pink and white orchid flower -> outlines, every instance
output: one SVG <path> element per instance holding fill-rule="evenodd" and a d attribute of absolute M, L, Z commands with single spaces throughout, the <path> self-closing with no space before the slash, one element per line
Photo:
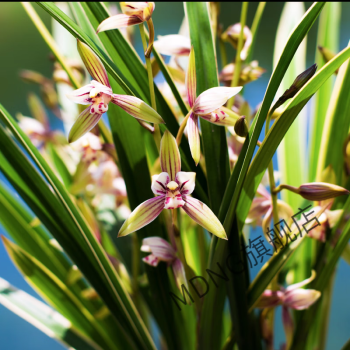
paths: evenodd
<path fill-rule="evenodd" d="M 225 104 L 227 100 L 241 91 L 242 87 L 217 87 L 208 89 L 196 97 L 196 77 L 195 54 L 192 47 L 189 57 L 189 61 L 186 79 L 186 84 L 188 100 L 191 109 L 189 118 L 187 122 L 187 126 L 188 138 L 192 156 L 196 164 L 198 164 L 200 157 L 200 140 L 198 118 L 200 117 L 216 125 L 229 126 L 233 126 L 237 120 L 237 117 L 230 115 L 224 111 L 221 107 Z"/>
<path fill-rule="evenodd" d="M 154 37 L 154 28 L 152 18 L 152 14 L 155 8 L 155 2 L 121 2 L 120 4 L 123 14 L 118 14 L 110 17 L 101 22 L 97 29 L 97 33 L 109 30 L 132 26 L 147 22 L 148 27 L 149 31 L 149 38 L 148 47 L 145 53 L 146 58 L 150 56 L 153 47 Z"/>
<path fill-rule="evenodd" d="M 323 211 L 326 201 L 321 201 L 319 206 L 315 206 L 309 211 L 304 214 L 298 222 L 298 224 L 301 228 L 307 222 L 307 218 L 311 213 L 314 216 L 318 216 L 318 220 L 320 224 L 316 226 L 309 231 L 308 234 L 309 237 L 320 241 L 325 243 L 326 239 L 326 232 L 328 228 L 333 228 L 337 223 L 343 213 L 342 209 L 335 210 L 331 210 L 327 209 Z M 293 229 L 297 226 L 293 223 L 290 229 Z M 331 206 L 334 200 L 330 200 L 329 206 Z M 317 214 L 322 210 L 321 216 Z"/>
<path fill-rule="evenodd" d="M 260 184 L 256 193 L 260 195 L 254 198 L 245 223 L 250 224 L 261 226 L 265 235 L 268 230 L 268 226 L 272 220 L 273 214 L 272 199 L 270 194 L 262 184 Z M 293 210 L 288 204 L 283 201 L 278 199 L 277 201 L 278 211 L 279 216 L 281 220 L 284 219 L 288 222 L 294 214 Z"/>
<path fill-rule="evenodd" d="M 291 285 L 286 288 L 281 287 L 280 290 L 275 291 L 269 290 L 265 290 L 255 307 L 260 308 L 274 307 L 280 305 L 293 309 L 298 310 L 303 310 L 308 308 L 318 300 L 321 295 L 321 292 L 311 289 L 303 289 L 303 287 L 313 281 L 316 275 L 313 270 L 311 277 L 301 282 Z"/>
<path fill-rule="evenodd" d="M 70 93 L 67 97 L 80 104 L 90 105 L 79 116 L 69 133 L 69 142 L 74 142 L 94 127 L 98 122 L 102 116 L 108 109 L 108 104 L 111 102 L 117 105 L 133 117 L 149 122 L 157 124 L 164 123 L 160 115 L 152 108 L 140 99 L 132 96 L 113 94 L 106 71 L 102 63 L 95 53 L 85 44 L 78 40 L 78 51 L 87 69 L 94 80 L 89 84 Z"/>
<path fill-rule="evenodd" d="M 140 229 L 151 222 L 159 216 L 163 209 L 172 209 L 181 208 L 197 223 L 207 230 L 220 238 L 227 239 L 225 231 L 221 223 L 215 215 L 205 204 L 190 196 L 195 187 L 195 173 L 191 172 L 181 172 L 181 160 L 179 150 L 175 139 L 168 130 L 163 135 L 161 142 L 160 151 L 161 174 L 152 176 L 152 191 L 157 196 L 142 203 L 135 209 L 124 223 L 119 232 L 118 237 L 125 236 Z"/>
<path fill-rule="evenodd" d="M 286 340 L 287 348 L 291 343 L 294 330 L 294 325 L 292 317 L 288 309 L 301 310 L 305 310 L 315 303 L 321 297 L 321 292 L 313 289 L 303 289 L 302 287 L 308 284 L 314 279 L 316 274 L 313 270 L 311 277 L 303 281 L 289 286 L 285 290 L 282 286 L 278 291 L 269 290 L 265 290 L 255 307 L 264 309 L 271 308 L 281 305 L 282 307 L 282 319 L 284 328 L 286 335 Z"/>
<path fill-rule="evenodd" d="M 162 238 L 158 237 L 150 237 L 143 239 L 141 249 L 142 252 L 152 253 L 142 259 L 145 263 L 151 266 L 156 267 L 160 261 L 166 262 L 168 266 L 172 267 L 177 286 L 180 290 L 183 283 L 187 286 L 187 282 L 183 265 L 181 261 L 176 254 L 176 250 L 167 241 Z"/>
<path fill-rule="evenodd" d="M 101 22 L 97 29 L 97 33 L 102 32 L 107 30 L 116 29 L 123 27 L 131 26 L 140 24 L 150 19 L 155 8 L 155 2 L 122 2 L 120 3 L 123 14 L 118 14 L 110 17 Z"/>
<path fill-rule="evenodd" d="M 173 35 L 158 36 L 158 40 L 154 42 L 154 47 L 159 53 L 163 55 L 188 56 L 191 50 L 191 42 L 189 38 L 181 35 L 177 34 Z"/>

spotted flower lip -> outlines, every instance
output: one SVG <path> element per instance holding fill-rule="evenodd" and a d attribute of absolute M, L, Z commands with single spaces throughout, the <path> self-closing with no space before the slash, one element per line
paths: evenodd
<path fill-rule="evenodd" d="M 69 142 L 74 142 L 93 128 L 101 118 L 103 113 L 107 112 L 109 103 L 112 102 L 120 107 L 133 117 L 139 119 L 156 124 L 165 123 L 160 115 L 152 108 L 140 99 L 133 96 L 119 95 L 113 93 L 110 84 L 107 73 L 102 63 L 95 53 L 85 44 L 78 40 L 78 51 L 86 67 L 93 79 L 89 84 L 78 89 L 67 95 L 74 102 L 85 105 L 90 105 L 79 116 L 69 133 Z"/>
<path fill-rule="evenodd" d="M 232 114 L 230 114 L 221 107 L 227 102 L 227 100 L 240 92 L 243 87 L 217 87 L 211 88 L 203 92 L 196 98 L 196 76 L 195 55 L 193 46 L 190 51 L 188 68 L 186 78 L 186 82 L 187 96 L 190 107 L 191 107 L 190 116 L 187 122 L 187 126 L 188 138 L 192 156 L 197 166 L 199 162 L 200 156 L 200 141 L 198 119 L 200 117 L 216 125 L 229 126 L 234 126 L 238 118 Z"/>
<path fill-rule="evenodd" d="M 179 150 L 175 139 L 167 130 L 162 137 L 160 149 L 160 161 L 162 174 L 152 176 L 152 184 L 151 188 L 156 197 L 149 199 L 138 206 L 124 223 L 119 232 L 118 237 L 125 236 L 140 229 L 154 220 L 165 209 L 172 209 L 181 208 L 197 223 L 207 230 L 220 238 L 227 239 L 225 231 L 222 225 L 210 208 L 200 201 L 190 196 L 195 187 L 195 173 L 191 172 L 181 172 L 181 160 Z"/>

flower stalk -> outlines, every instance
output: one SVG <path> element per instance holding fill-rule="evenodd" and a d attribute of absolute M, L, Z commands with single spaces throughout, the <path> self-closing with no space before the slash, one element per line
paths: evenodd
<path fill-rule="evenodd" d="M 142 42 L 145 53 L 145 58 L 148 77 L 149 88 L 152 108 L 156 111 L 157 110 L 156 105 L 153 76 L 152 70 L 152 66 L 150 56 L 153 47 L 154 35 L 154 29 L 152 19 L 149 19 L 146 23 L 151 22 L 151 27 L 149 23 L 150 32 L 149 33 L 149 43 L 147 48 L 146 34 L 145 33 L 144 24 L 142 23 L 139 25 Z M 160 142 L 161 138 L 159 126 L 154 125 L 154 131 L 153 136 L 159 152 L 160 149 Z"/>
<path fill-rule="evenodd" d="M 241 26 L 241 30 L 239 38 L 238 43 L 235 62 L 235 67 L 234 74 L 233 78 L 231 82 L 231 87 L 236 87 L 238 84 L 239 79 L 240 75 L 241 65 L 241 52 L 243 47 L 244 33 L 244 28 L 245 26 L 248 9 L 248 2 L 243 2 L 242 5 L 240 24 Z M 227 105 L 227 109 L 231 109 L 234 103 L 235 98 L 234 96 L 228 101 Z"/>

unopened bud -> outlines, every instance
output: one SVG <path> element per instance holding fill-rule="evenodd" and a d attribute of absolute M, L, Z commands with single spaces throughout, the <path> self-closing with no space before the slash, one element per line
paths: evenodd
<path fill-rule="evenodd" d="M 332 184 L 321 182 L 315 182 L 313 183 L 309 183 L 301 185 L 298 190 L 298 193 L 304 198 L 311 201 L 320 201 L 329 199 L 334 198 L 340 196 L 349 194 L 348 190 L 342 187 Z"/>
<path fill-rule="evenodd" d="M 325 62 L 326 63 L 335 57 L 335 53 L 334 53 L 328 49 L 324 47 L 318 46 L 318 48 Z"/>
<path fill-rule="evenodd" d="M 247 123 L 245 119 L 245 116 L 242 116 L 242 117 L 238 119 L 234 126 L 235 133 L 239 136 L 241 137 L 245 137 L 247 136 L 249 132 Z"/>
<path fill-rule="evenodd" d="M 274 106 L 272 110 L 274 110 L 280 106 L 289 99 L 295 96 L 298 92 L 312 77 L 315 73 L 317 69 L 317 64 L 314 64 L 302 73 L 297 76 L 290 88 L 285 91 L 284 93 L 278 100 Z"/>

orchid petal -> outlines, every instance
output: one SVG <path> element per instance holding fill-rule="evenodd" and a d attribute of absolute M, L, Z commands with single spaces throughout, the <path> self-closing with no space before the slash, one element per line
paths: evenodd
<path fill-rule="evenodd" d="M 101 114 L 95 113 L 92 114 L 90 111 L 90 107 L 87 107 L 79 116 L 72 127 L 69 134 L 68 141 L 70 143 L 75 141 L 88 132 L 96 125 L 102 116 Z"/>
<path fill-rule="evenodd" d="M 272 208 L 272 204 L 270 201 L 271 205 L 263 219 L 262 224 L 262 229 L 265 237 L 268 242 L 272 245 L 270 237 L 267 234 L 269 230 L 269 225 L 272 219 L 273 212 Z"/>
<path fill-rule="evenodd" d="M 186 78 L 186 82 L 187 94 L 188 102 L 191 108 L 192 108 L 195 102 L 196 98 L 196 72 L 195 59 L 195 55 L 193 47 L 192 46 L 189 57 L 187 73 Z"/>
<path fill-rule="evenodd" d="M 267 200 L 266 198 L 261 197 L 257 197 L 253 199 L 252 204 L 247 216 L 246 223 L 250 223 L 259 220 L 262 216 L 266 214 L 271 207 L 271 200 Z"/>
<path fill-rule="evenodd" d="M 200 117 L 214 124 L 224 126 L 234 126 L 240 117 L 237 114 L 235 117 L 234 113 L 230 113 L 230 114 L 226 113 L 222 108 L 217 108 L 212 112 L 206 115 L 201 115 Z"/>
<path fill-rule="evenodd" d="M 95 87 L 91 84 L 88 84 L 66 95 L 69 99 L 79 104 L 88 105 L 86 104 L 91 104 L 90 91 Z"/>
<path fill-rule="evenodd" d="M 170 180 L 173 181 L 177 173 L 181 171 L 181 160 L 179 151 L 176 140 L 172 134 L 167 130 L 166 130 L 161 140 L 160 151 L 160 160 L 161 168 L 163 172 L 167 172 L 170 176 Z"/>
<path fill-rule="evenodd" d="M 151 253 L 162 261 L 170 262 L 176 258 L 176 252 L 174 248 L 167 241 L 160 237 L 150 237 L 143 239 L 141 249 L 141 251 L 146 252 L 151 252 Z"/>
<path fill-rule="evenodd" d="M 97 55 L 91 50 L 89 46 L 79 40 L 77 45 L 79 53 L 82 59 L 85 66 L 90 74 L 93 78 L 93 79 L 106 86 L 110 88 L 110 84 L 108 78 L 107 73 L 101 61 Z"/>
<path fill-rule="evenodd" d="M 153 2 L 121 2 L 120 5 L 122 10 L 124 14 L 132 16 L 133 15 L 138 16 L 142 21 L 146 21 L 150 19 L 153 12 L 155 8 L 155 3 Z"/>
<path fill-rule="evenodd" d="M 283 304 L 288 307 L 292 308 L 296 310 L 303 310 L 308 308 L 318 300 L 321 295 L 321 292 L 315 290 L 309 289 L 298 289 L 290 292 L 286 293 Z"/>
<path fill-rule="evenodd" d="M 309 278 L 302 281 L 298 283 L 294 284 L 291 285 L 286 288 L 286 293 L 290 292 L 294 290 L 299 289 L 303 287 L 311 282 L 315 279 L 316 275 L 315 271 L 313 269 Z"/>
<path fill-rule="evenodd" d="M 194 191 L 195 185 L 196 172 L 181 172 L 183 171 L 176 173 L 175 181 L 179 184 L 179 188 L 182 195 L 187 195 L 191 194 Z"/>
<path fill-rule="evenodd" d="M 210 232 L 218 237 L 223 239 L 227 239 L 226 233 L 221 223 L 215 215 L 210 208 L 200 201 L 190 196 L 184 195 L 183 198 L 185 202 L 183 209 L 192 219 L 204 228 Z"/>
<path fill-rule="evenodd" d="M 144 21 L 135 15 L 119 14 L 110 17 L 101 22 L 97 29 L 96 33 L 104 32 L 104 31 L 122 28 L 125 27 L 141 24 Z"/>
<path fill-rule="evenodd" d="M 164 208 L 164 202 L 165 196 L 159 196 L 150 199 L 142 203 L 137 207 L 134 210 L 127 219 L 122 226 L 118 234 L 118 237 L 122 237 L 140 229 L 156 219 Z"/>
<path fill-rule="evenodd" d="M 200 158 L 200 138 L 198 124 L 198 118 L 193 112 L 187 122 L 187 126 L 188 139 L 192 157 L 195 162 L 196 166 L 199 162 Z"/>
<path fill-rule="evenodd" d="M 207 115 L 217 109 L 224 105 L 228 99 L 237 94 L 241 91 L 242 87 L 215 87 L 205 91 L 199 95 L 195 101 L 193 106 L 193 110 L 195 114 L 200 116 Z"/>
<path fill-rule="evenodd" d="M 278 305 L 282 304 L 283 296 L 283 292 L 279 291 L 265 290 L 259 299 L 255 307 L 260 308 L 274 307 Z"/>
<path fill-rule="evenodd" d="M 165 55 L 188 56 L 191 50 L 191 42 L 189 38 L 181 35 L 167 35 L 163 36 L 158 36 L 158 40 L 154 42 L 154 47 L 160 54 Z"/>
<path fill-rule="evenodd" d="M 152 176 L 152 183 L 151 188 L 153 193 L 157 195 L 165 195 L 167 191 L 166 185 L 170 182 L 170 177 L 168 173 L 166 172 L 162 172 L 161 174 L 155 175 Z"/>
<path fill-rule="evenodd" d="M 140 99 L 133 96 L 112 94 L 112 102 L 120 107 L 133 117 L 149 122 L 157 124 L 161 124 L 165 123 L 161 116 L 152 108 Z"/>
<path fill-rule="evenodd" d="M 188 290 L 188 286 L 185 272 L 184 267 L 180 259 L 176 258 L 178 259 L 175 259 L 172 265 L 172 267 L 174 275 L 178 289 L 181 291 L 182 287 L 180 286 L 185 285 Z"/>

